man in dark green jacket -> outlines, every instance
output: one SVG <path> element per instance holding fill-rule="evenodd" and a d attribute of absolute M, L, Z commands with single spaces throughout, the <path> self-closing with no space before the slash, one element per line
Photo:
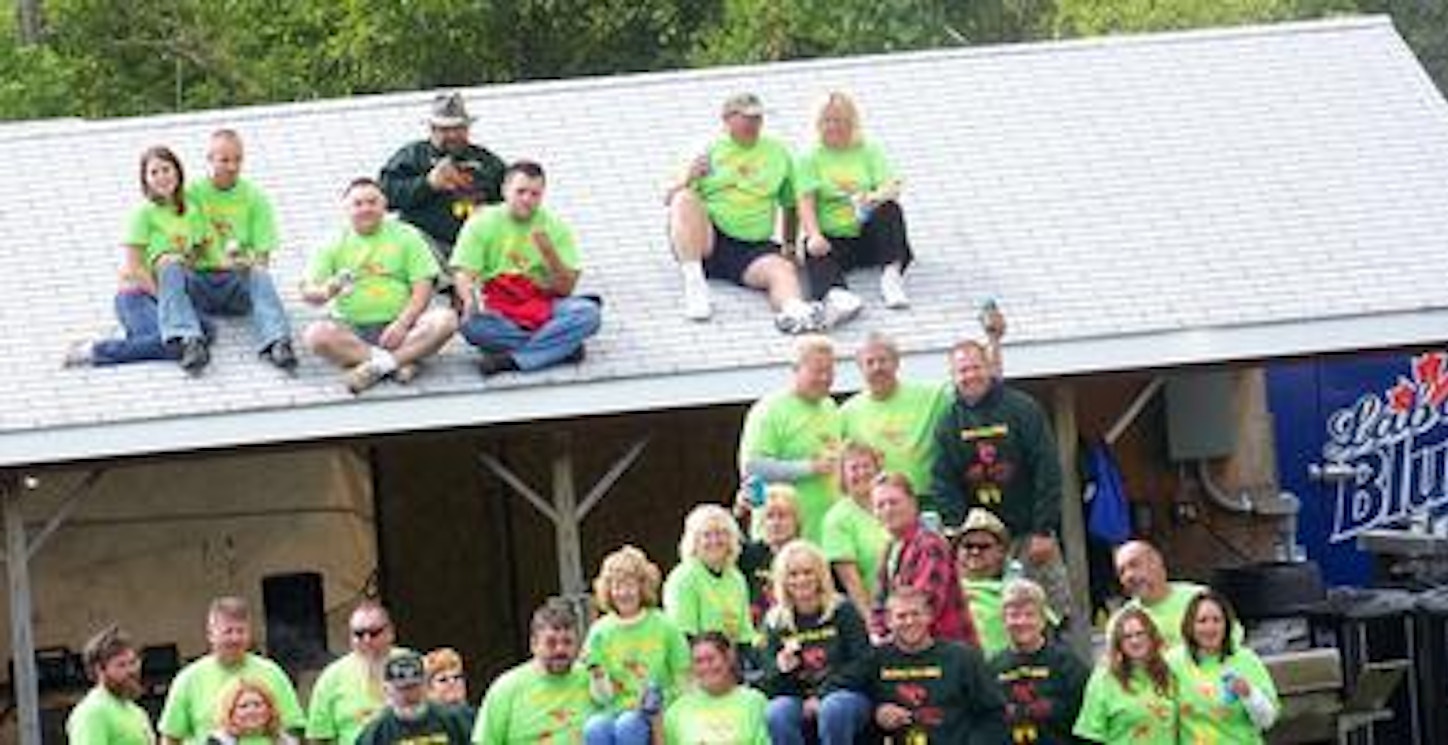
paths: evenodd
<path fill-rule="evenodd" d="M 461 93 L 441 94 L 434 100 L 429 118 L 430 138 L 408 144 L 398 150 L 381 170 L 379 181 L 390 205 L 399 212 L 401 219 L 419 228 L 428 238 L 441 265 L 446 266 L 459 229 L 477 206 L 501 202 L 501 185 L 505 164 L 496 154 L 469 141 L 470 125 L 476 120 L 468 114 Z"/>
<path fill-rule="evenodd" d="M 997 515 L 1011 534 L 1012 554 L 1022 559 L 1026 575 L 1046 588 L 1053 608 L 1062 619 L 1070 614 L 1069 587 L 1056 538 L 1061 524 L 1062 476 L 1051 424 L 1037 402 L 1027 394 L 1001 383 L 994 375 L 987 350 L 977 341 L 964 341 L 951 348 L 950 367 L 955 389 L 952 403 L 940 419 L 935 432 L 936 459 L 932 471 L 933 488 L 946 525 L 958 526 L 970 508 L 981 507 Z"/>

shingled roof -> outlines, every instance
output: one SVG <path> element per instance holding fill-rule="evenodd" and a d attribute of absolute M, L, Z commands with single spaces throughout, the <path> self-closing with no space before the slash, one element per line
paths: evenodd
<path fill-rule="evenodd" d="M 247 171 L 277 202 L 286 246 L 275 265 L 297 327 L 318 316 L 295 291 L 305 258 L 339 227 L 338 189 L 352 176 L 373 173 L 398 145 L 423 135 L 429 92 L 120 120 L 0 129 L 0 232 L 12 241 L 1 255 L 0 467 L 747 400 L 777 384 L 788 340 L 772 330 L 762 299 L 716 287 L 716 319 L 702 325 L 680 315 L 677 273 L 666 246 L 659 187 L 665 174 L 716 131 L 719 102 L 732 91 L 757 90 L 768 106 L 767 130 L 797 144 L 806 141 L 811 103 L 828 87 L 852 89 L 866 108 L 866 125 L 907 179 L 905 206 L 918 261 L 909 278 L 914 308 L 896 313 L 879 307 L 872 277 L 859 280 L 872 299 L 862 319 L 836 335 L 849 348 L 870 328 L 895 334 L 918 373 L 935 372 L 943 349 L 971 327 L 980 300 L 998 296 L 1011 318 L 1007 371 L 1018 378 L 1247 359 L 1423 343 L 1448 338 L 1448 298 L 1413 288 L 1414 276 L 1437 270 L 1448 222 L 1448 107 L 1386 18 L 1372 17 L 1264 27 L 930 52 L 478 88 L 464 92 L 479 121 L 474 136 L 507 158 L 536 157 L 550 169 L 550 205 L 575 226 L 586 261 L 584 289 L 606 295 L 605 325 L 581 367 L 481 380 L 467 348 L 457 341 L 411 386 L 384 385 L 356 399 L 344 391 L 334 370 L 307 356 L 297 377 L 286 378 L 252 357 L 245 324 L 227 323 L 211 369 L 194 381 L 167 363 L 62 372 L 57 365 L 66 342 L 112 328 L 110 304 L 121 226 L 137 198 L 135 157 L 149 144 L 171 143 L 200 178 L 205 135 L 219 125 L 238 128 L 248 142 Z"/>

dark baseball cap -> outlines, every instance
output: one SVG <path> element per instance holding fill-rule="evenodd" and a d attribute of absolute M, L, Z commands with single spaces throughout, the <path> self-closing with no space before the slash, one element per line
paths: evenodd
<path fill-rule="evenodd" d="M 405 652 L 392 657 L 385 664 L 383 674 L 384 681 L 389 684 L 401 687 L 424 684 L 426 680 L 425 665 L 422 657 L 414 652 Z"/>

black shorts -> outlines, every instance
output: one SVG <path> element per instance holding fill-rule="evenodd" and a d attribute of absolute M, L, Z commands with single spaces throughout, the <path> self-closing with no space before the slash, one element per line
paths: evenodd
<path fill-rule="evenodd" d="M 760 241 L 744 241 L 725 234 L 716 227 L 714 231 L 714 243 L 712 253 L 702 262 L 706 277 L 727 280 L 744 287 L 744 275 L 750 265 L 762 257 L 778 254 L 779 245 L 770 240 Z"/>
<path fill-rule="evenodd" d="M 390 324 L 383 323 L 381 324 L 364 324 L 352 326 L 352 330 L 356 334 L 358 338 L 370 345 L 376 346 L 379 345 L 381 335 Z"/>

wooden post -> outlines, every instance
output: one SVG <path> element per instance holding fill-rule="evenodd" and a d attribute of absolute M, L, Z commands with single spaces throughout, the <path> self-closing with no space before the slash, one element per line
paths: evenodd
<path fill-rule="evenodd" d="M 1089 560 L 1087 551 L 1085 526 L 1081 504 L 1082 488 L 1078 470 L 1079 434 L 1076 413 L 1076 392 L 1073 382 L 1063 382 L 1053 387 L 1054 430 L 1062 476 L 1062 529 L 1061 540 L 1069 575 L 1073 605 L 1070 627 L 1067 631 L 1067 637 L 1073 648 L 1086 659 L 1090 657 L 1090 635 Z"/>
<path fill-rule="evenodd" d="M 6 569 L 8 578 L 12 659 L 14 663 L 12 683 L 18 715 L 17 723 L 20 745 L 41 745 L 38 693 L 38 686 L 33 633 L 33 617 L 29 570 L 29 548 L 21 506 L 23 491 L 17 477 L 10 473 L 0 473 L 0 508 L 3 512 L 6 549 Z"/>

